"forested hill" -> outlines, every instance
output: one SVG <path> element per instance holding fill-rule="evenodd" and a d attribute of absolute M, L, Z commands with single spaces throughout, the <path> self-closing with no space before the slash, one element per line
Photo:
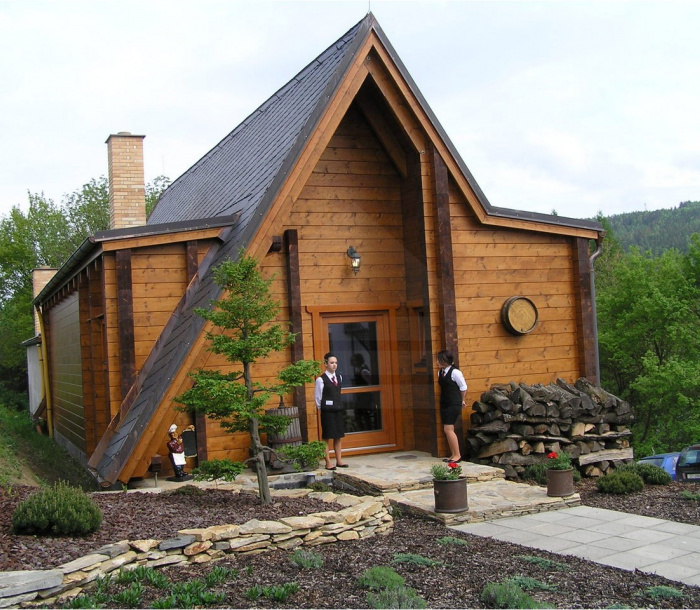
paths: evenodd
<path fill-rule="evenodd" d="M 700 201 L 679 203 L 677 208 L 648 211 L 631 212 L 606 217 L 615 236 L 625 250 L 632 246 L 637 246 L 642 251 L 650 250 L 656 256 L 671 248 L 675 248 L 682 252 L 686 252 L 692 233 L 700 233 Z"/>

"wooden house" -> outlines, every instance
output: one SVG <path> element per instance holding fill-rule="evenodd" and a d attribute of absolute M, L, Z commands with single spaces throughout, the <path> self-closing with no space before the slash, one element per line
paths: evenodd
<path fill-rule="evenodd" d="M 90 237 L 46 284 L 34 301 L 42 321 L 42 346 L 48 366 L 46 395 L 54 436 L 92 469 L 105 485 L 147 476 L 153 455 L 164 455 L 169 425 L 196 427 L 197 459 L 248 458 L 248 435 L 229 435 L 215 423 L 177 411 L 174 398 L 190 386 L 189 372 L 200 367 L 221 368 L 224 363 L 207 350 L 204 321 L 192 311 L 221 296 L 210 271 L 221 261 L 237 257 L 242 248 L 258 260 L 281 305 L 279 320 L 299 334 L 293 348 L 257 365 L 257 375 L 272 376 L 286 362 L 336 352 L 345 379 L 348 434 L 343 445 L 349 454 L 417 449 L 441 456 L 447 451 L 439 419 L 434 354 L 441 349 L 452 349 L 469 383 L 469 403 L 497 382 L 549 383 L 558 377 L 573 381 L 582 375 L 597 383 L 597 353 L 592 268 L 603 229 L 598 223 L 494 207 L 487 200 L 373 16 L 369 14 L 266 101 L 165 191 L 147 222 L 143 210 L 142 136 L 121 133 L 108 138 L 113 229 Z M 284 399 L 297 407 L 304 440 L 320 438 L 311 385 Z"/>

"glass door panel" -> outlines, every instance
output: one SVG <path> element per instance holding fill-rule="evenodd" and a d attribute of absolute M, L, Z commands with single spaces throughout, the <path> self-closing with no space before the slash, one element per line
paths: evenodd
<path fill-rule="evenodd" d="M 323 314 L 323 326 L 326 351 L 334 353 L 338 359 L 338 368 L 343 380 L 342 400 L 345 407 L 345 422 L 346 436 L 343 444 L 344 448 L 394 445 L 396 438 L 391 387 L 391 353 L 387 317 L 381 313 L 369 314 L 344 314 Z"/>

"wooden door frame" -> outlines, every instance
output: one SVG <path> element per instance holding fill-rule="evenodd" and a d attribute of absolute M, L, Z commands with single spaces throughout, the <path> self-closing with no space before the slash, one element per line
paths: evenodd
<path fill-rule="evenodd" d="M 398 360 L 398 346 L 396 313 L 400 306 L 400 303 L 355 303 L 353 304 L 335 305 L 307 306 L 306 311 L 312 315 L 312 327 L 314 358 L 323 362 L 323 349 L 321 339 L 323 335 L 323 323 L 322 319 L 325 314 L 372 315 L 380 314 L 387 316 L 390 355 L 389 360 L 389 381 L 387 390 L 390 394 L 394 412 L 395 444 L 387 447 L 378 446 L 367 449 L 344 449 L 343 453 L 356 454 L 403 450 L 404 445 L 403 426 L 403 416 L 400 399 L 400 376 Z"/>

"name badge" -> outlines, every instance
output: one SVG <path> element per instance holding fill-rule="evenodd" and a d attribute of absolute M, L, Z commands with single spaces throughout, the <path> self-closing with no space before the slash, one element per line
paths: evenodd
<path fill-rule="evenodd" d="M 324 403 L 328 406 L 330 406 L 334 404 L 334 401 L 332 400 L 328 400 Z"/>

